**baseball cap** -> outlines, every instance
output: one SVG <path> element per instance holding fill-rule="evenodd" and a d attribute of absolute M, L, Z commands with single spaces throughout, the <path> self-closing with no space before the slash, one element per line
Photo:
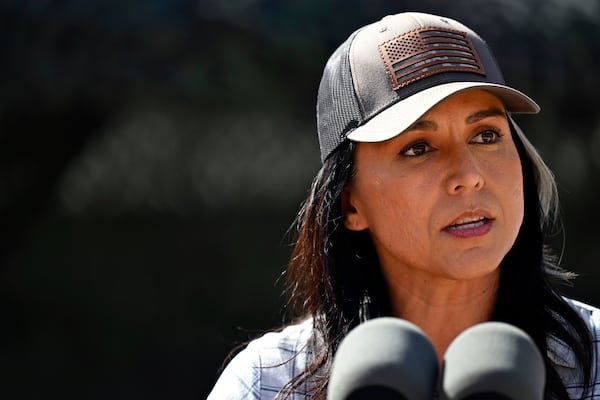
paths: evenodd
<path fill-rule="evenodd" d="M 537 113 L 541 109 L 534 101 L 523 93 L 506 85 L 500 69 L 489 47 L 479 35 L 461 23 L 449 18 L 422 13 L 408 12 L 385 17 L 379 21 L 363 27 L 352 33 L 347 40 L 338 47 L 326 63 L 318 91 L 317 106 L 317 125 L 322 162 L 326 159 L 340 143 L 347 139 L 360 142 L 376 142 L 388 140 L 406 130 L 432 107 L 448 97 L 462 91 L 477 88 L 490 91 L 500 99 L 510 113 Z"/>

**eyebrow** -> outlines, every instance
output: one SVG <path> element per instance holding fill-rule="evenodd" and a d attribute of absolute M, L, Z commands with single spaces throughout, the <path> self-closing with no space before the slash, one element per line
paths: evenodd
<path fill-rule="evenodd" d="M 482 110 L 474 113 L 468 116 L 464 121 L 468 124 L 472 124 L 477 122 L 483 119 L 491 117 L 506 116 L 506 112 L 499 108 L 489 108 L 491 109 Z M 416 130 L 435 130 L 438 128 L 438 124 L 436 122 L 428 120 L 419 120 L 405 130 L 407 131 Z"/>
<path fill-rule="evenodd" d="M 497 108 L 491 108 L 493 109 L 483 110 L 475 113 L 469 116 L 465 119 L 466 124 L 471 124 L 477 122 L 481 120 L 489 117 L 506 116 L 506 112 L 504 110 Z"/>

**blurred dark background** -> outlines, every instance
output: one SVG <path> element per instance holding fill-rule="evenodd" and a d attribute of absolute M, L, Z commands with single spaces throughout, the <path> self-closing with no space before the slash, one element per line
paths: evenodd
<path fill-rule="evenodd" d="M 433 12 L 461 20 L 481 34 L 493 47 L 509 83 L 527 92 L 543 106 L 541 115 L 517 118 L 558 177 L 564 225 L 551 240 L 565 267 L 581 274 L 574 287 L 564 293 L 600 305 L 595 247 L 600 237 L 600 189 L 597 176 L 600 169 L 600 116 L 597 98 L 600 91 L 600 3 L 595 0 L 457 0 L 453 1 L 185 0 L 5 0 L 0 3 L 0 211 L 2 215 L 0 250 L 0 394 L 3 398 L 120 399 L 205 398 L 228 352 L 236 345 L 284 321 L 281 276 L 290 250 L 287 230 L 320 164 L 314 118 L 316 88 L 327 57 L 353 30 L 384 15 L 406 10 Z"/>

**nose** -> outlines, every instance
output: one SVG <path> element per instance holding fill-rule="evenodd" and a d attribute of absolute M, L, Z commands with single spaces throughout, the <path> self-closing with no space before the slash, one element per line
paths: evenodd
<path fill-rule="evenodd" d="M 467 193 L 474 190 L 476 191 L 482 189 L 485 183 L 477 158 L 466 149 L 454 151 L 449 158 L 447 173 L 446 186 L 447 193 L 451 195 L 457 195 L 463 193 Z"/>

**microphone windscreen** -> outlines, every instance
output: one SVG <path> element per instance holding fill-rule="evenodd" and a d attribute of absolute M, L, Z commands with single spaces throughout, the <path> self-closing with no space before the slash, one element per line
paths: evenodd
<path fill-rule="evenodd" d="M 438 363 L 436 354 L 430 341 L 416 325 L 397 318 L 384 317 L 367 321 L 349 332 L 340 345 L 334 358 L 328 388 L 328 400 L 387 399 L 428 400 L 432 399 L 437 379 Z"/>
<path fill-rule="evenodd" d="M 543 400 L 546 377 L 544 359 L 532 339 L 522 330 L 509 324 L 497 322 L 488 322 L 471 327 L 460 334 L 449 346 L 444 357 L 442 384 L 440 395 L 442 399 L 462 400 L 471 399 Z"/>

